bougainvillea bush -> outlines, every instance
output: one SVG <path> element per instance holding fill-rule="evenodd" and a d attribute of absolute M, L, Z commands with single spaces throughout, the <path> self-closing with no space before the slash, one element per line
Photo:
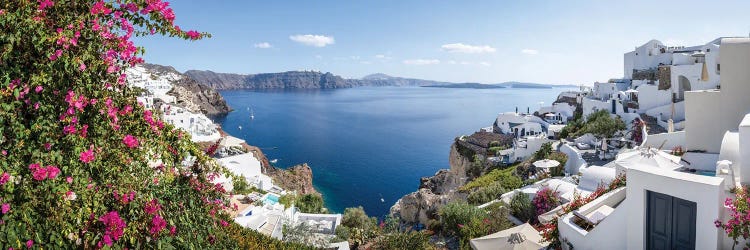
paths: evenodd
<path fill-rule="evenodd" d="M 219 186 L 211 184 L 210 180 L 223 170 L 193 144 L 188 135 L 161 121 L 158 114 L 146 110 L 135 100 L 135 91 L 127 87 L 124 69 L 143 61 L 139 56 L 144 51 L 130 41 L 133 36 L 161 35 L 196 40 L 209 34 L 182 30 L 174 22 L 175 16 L 168 3 L 157 0 L 78 1 L 56 0 L 2 0 L 0 4 L 0 200 L 2 217 L 0 221 L 0 245 L 6 248 L 150 248 L 154 247 L 199 248 L 211 245 L 217 248 L 237 248 L 238 244 L 253 245 L 245 241 L 257 238 L 271 247 L 278 243 L 229 224 L 231 220 L 224 211 L 228 206 L 226 192 Z"/>
<path fill-rule="evenodd" d="M 723 223 L 720 219 L 715 221 L 715 225 L 716 227 L 724 230 L 728 237 L 732 238 L 735 246 L 739 244 L 744 244 L 743 248 L 750 248 L 750 242 L 747 240 L 750 239 L 750 198 L 748 194 L 749 189 L 746 185 L 735 189 L 735 198 L 726 198 L 724 205 L 727 210 L 729 217 L 727 221 Z"/>

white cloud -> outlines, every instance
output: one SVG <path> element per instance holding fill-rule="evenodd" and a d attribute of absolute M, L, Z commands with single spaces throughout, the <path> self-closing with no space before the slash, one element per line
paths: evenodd
<path fill-rule="evenodd" d="M 457 62 L 453 60 L 449 60 L 451 61 L 448 61 L 448 65 L 449 64 L 453 65 L 457 63 Z"/>
<path fill-rule="evenodd" d="M 322 35 L 317 35 L 308 34 L 304 35 L 293 35 L 288 37 L 293 41 L 300 43 L 304 45 L 318 47 L 324 47 L 328 45 L 331 45 L 335 43 L 334 37 Z"/>
<path fill-rule="evenodd" d="M 492 53 L 496 51 L 496 49 L 487 45 L 471 45 L 460 43 L 454 43 L 452 44 L 446 44 L 441 46 L 442 50 L 453 53 Z"/>
<path fill-rule="evenodd" d="M 483 66 L 484 66 L 488 67 L 492 65 L 488 62 L 480 62 L 479 64 Z"/>
<path fill-rule="evenodd" d="M 272 48 L 272 45 L 270 43 L 266 42 L 260 42 L 262 43 L 258 43 L 254 44 L 255 49 L 256 48 L 265 49 Z"/>
<path fill-rule="evenodd" d="M 539 54 L 539 51 L 534 49 L 525 49 L 521 50 L 521 53 L 529 55 L 535 55 Z"/>
<path fill-rule="evenodd" d="M 410 60 L 405 60 L 404 59 L 403 64 L 412 65 L 430 65 L 439 64 L 440 62 L 439 60 L 435 59 L 408 59 Z"/>

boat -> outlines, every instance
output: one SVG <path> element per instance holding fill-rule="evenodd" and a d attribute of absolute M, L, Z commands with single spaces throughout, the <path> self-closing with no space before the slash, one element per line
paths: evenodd
<path fill-rule="evenodd" d="M 242 130 L 242 126 L 241 125 L 237 127 L 239 128 L 237 129 Z"/>
<path fill-rule="evenodd" d="M 254 110 L 253 112 L 252 108 L 250 108 L 250 118 L 253 119 L 254 119 Z"/>
<path fill-rule="evenodd" d="M 278 162 L 278 159 L 274 159 L 270 160 L 270 163 L 274 164 Z"/>
<path fill-rule="evenodd" d="M 385 201 L 382 195 L 383 194 L 378 194 L 382 197 L 380 199 L 381 203 L 384 203 Z"/>

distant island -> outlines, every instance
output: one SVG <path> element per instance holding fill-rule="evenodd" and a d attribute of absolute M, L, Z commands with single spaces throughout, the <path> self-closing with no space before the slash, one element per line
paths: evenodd
<path fill-rule="evenodd" d="M 491 89 L 500 88 L 543 88 L 566 87 L 578 87 L 574 85 L 561 85 L 517 82 L 507 82 L 496 84 L 466 83 L 458 83 L 399 77 L 378 73 L 365 76 L 359 79 L 347 79 L 329 72 L 311 71 L 291 71 L 275 73 L 246 74 L 220 73 L 204 70 L 187 70 L 184 75 L 217 90 L 256 89 L 331 89 L 360 87 L 367 86 L 371 87 L 384 86 L 410 86 L 453 88 Z"/>
<path fill-rule="evenodd" d="M 492 84 L 470 83 L 456 83 L 452 84 L 432 85 L 425 85 L 420 87 L 448 88 L 458 88 L 481 89 L 486 89 L 509 88 L 537 88 L 541 89 L 562 88 L 574 88 L 579 86 L 573 85 L 568 85 L 546 84 L 535 83 L 513 82 L 503 82 L 505 83 Z"/>
<path fill-rule="evenodd" d="M 472 83 L 454 83 L 456 84 L 435 85 L 429 85 L 421 86 L 421 87 L 442 88 L 461 88 L 480 89 L 491 89 L 504 88 L 508 88 L 504 86 L 490 84 Z"/>

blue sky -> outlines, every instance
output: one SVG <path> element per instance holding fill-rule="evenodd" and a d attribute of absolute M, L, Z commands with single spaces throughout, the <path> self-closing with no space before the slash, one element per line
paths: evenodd
<path fill-rule="evenodd" d="M 258 73 L 310 69 L 333 73 L 349 78 L 358 78 L 373 73 L 385 73 L 389 75 L 446 81 L 493 83 L 508 81 L 571 84 L 586 84 L 622 76 L 622 58 L 624 53 L 654 38 L 671 45 L 701 45 L 720 36 L 747 36 L 750 31 L 750 1 L 431 1 L 380 0 L 376 1 L 188 1 L 171 2 L 177 16 L 176 22 L 184 29 L 194 29 L 211 33 L 213 38 L 192 42 L 156 36 L 136 39 L 137 44 L 146 47 L 146 62 L 175 66 L 178 70 L 201 69 L 232 73 Z"/>

